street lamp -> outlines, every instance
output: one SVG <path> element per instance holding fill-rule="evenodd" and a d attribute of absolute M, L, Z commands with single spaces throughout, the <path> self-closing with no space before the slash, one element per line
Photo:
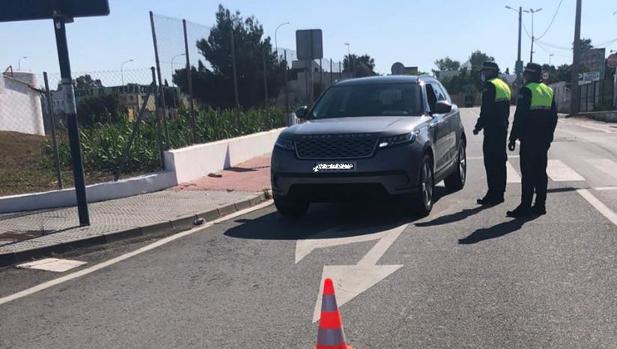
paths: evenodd
<path fill-rule="evenodd" d="M 552 57 L 555 55 L 551 53 L 550 55 L 549 53 L 549 65 L 553 64 L 551 63 L 552 59 Z"/>
<path fill-rule="evenodd" d="M 185 56 L 185 53 L 181 53 L 176 55 L 171 58 L 171 71 L 172 85 L 173 83 L 174 65 L 174 59 L 178 57 Z"/>
<path fill-rule="evenodd" d="M 285 22 L 278 25 L 275 30 L 275 51 L 277 55 L 277 62 L 278 60 L 278 48 L 277 37 L 277 33 L 280 28 L 285 25 L 289 25 L 291 23 L 289 22 Z"/>
<path fill-rule="evenodd" d="M 346 46 L 347 46 L 348 54 L 349 65 L 350 63 L 351 65 L 353 77 L 355 77 L 355 64 L 352 59 L 350 51 L 350 44 L 351 43 L 347 42 L 343 44 Z"/>
<path fill-rule="evenodd" d="M 125 64 L 135 61 L 132 59 L 130 59 L 121 63 L 121 81 L 123 87 L 124 85 L 124 80 L 123 69 Z"/>
<path fill-rule="evenodd" d="M 18 69 L 16 70 L 21 71 L 21 61 L 26 59 L 29 57 L 25 56 L 23 56 L 19 58 L 18 61 Z"/>
<path fill-rule="evenodd" d="M 534 15 L 539 12 L 542 11 L 542 8 L 535 9 L 530 8 L 529 10 L 524 10 L 523 12 L 527 13 L 531 13 L 532 20 L 531 45 L 530 58 L 530 62 L 533 62 L 534 46 L 535 37 L 534 34 Z"/>

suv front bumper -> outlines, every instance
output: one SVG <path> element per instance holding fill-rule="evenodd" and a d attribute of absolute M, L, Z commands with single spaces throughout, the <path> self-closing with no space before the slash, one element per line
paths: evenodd
<path fill-rule="evenodd" d="M 273 194 L 280 196 L 288 196 L 311 201 L 335 201 L 360 197 L 389 196 L 403 195 L 414 193 L 419 189 L 419 172 L 423 155 L 423 148 L 419 143 L 414 143 L 399 145 L 388 148 L 378 149 L 372 157 L 359 159 L 347 159 L 338 161 L 330 159 L 324 160 L 302 160 L 297 158 L 295 152 L 274 147 L 272 158 L 271 175 Z M 354 171 L 322 172 L 314 172 L 314 167 L 319 163 L 337 163 L 353 162 L 355 166 Z"/>

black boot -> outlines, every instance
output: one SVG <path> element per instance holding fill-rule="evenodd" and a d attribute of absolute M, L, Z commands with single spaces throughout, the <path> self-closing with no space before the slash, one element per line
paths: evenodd
<path fill-rule="evenodd" d="M 537 215 L 539 216 L 547 214 L 545 204 L 540 203 L 536 202 L 532 208 L 531 210 L 533 214 Z"/>
<path fill-rule="evenodd" d="M 503 195 L 497 196 L 495 196 L 487 194 L 486 196 L 482 198 L 477 200 L 477 204 L 484 206 L 494 206 L 500 204 L 504 202 L 504 198 Z"/>
<path fill-rule="evenodd" d="M 522 205 L 519 205 L 516 209 L 507 212 L 507 216 L 509 217 L 516 218 L 527 218 L 531 217 L 533 213 L 530 208 Z"/>

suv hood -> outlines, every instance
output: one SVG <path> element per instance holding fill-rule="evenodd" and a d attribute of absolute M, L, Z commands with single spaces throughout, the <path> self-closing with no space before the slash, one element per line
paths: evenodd
<path fill-rule="evenodd" d="M 412 131 L 418 126 L 430 120 L 430 117 L 425 116 L 409 117 L 411 116 L 399 117 L 390 117 L 379 116 L 375 117 L 358 117 L 332 118 L 316 120 L 309 120 L 304 123 L 292 126 L 282 132 L 285 135 L 291 136 L 298 135 L 335 134 L 374 133 L 386 135 L 397 135 Z"/>

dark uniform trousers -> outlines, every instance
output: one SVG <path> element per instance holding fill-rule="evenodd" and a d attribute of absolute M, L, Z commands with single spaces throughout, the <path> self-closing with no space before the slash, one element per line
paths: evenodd
<path fill-rule="evenodd" d="M 550 142 L 536 141 L 538 142 L 521 140 L 520 157 L 520 162 L 522 178 L 522 194 L 521 203 L 526 207 L 531 207 L 534 193 L 536 194 L 536 204 L 541 206 L 545 205 L 547 194 L 548 177 L 546 172 Z"/>
<path fill-rule="evenodd" d="M 506 167 L 507 155 L 506 150 L 507 128 L 493 127 L 486 127 L 484 131 L 483 151 L 485 168 L 487 177 L 488 191 L 487 197 L 498 198 L 504 195 L 506 188 Z"/>

